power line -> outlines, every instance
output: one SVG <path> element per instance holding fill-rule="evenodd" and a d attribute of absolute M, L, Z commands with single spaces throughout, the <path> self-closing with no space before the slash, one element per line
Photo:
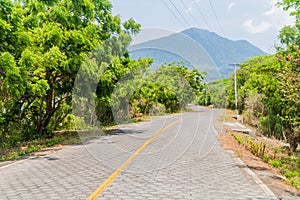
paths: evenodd
<path fill-rule="evenodd" d="M 191 12 L 188 12 L 194 21 L 198 26 L 200 28 L 201 27 L 197 20 L 196 19 Z M 181 1 L 184 6 L 187 11 L 188 9 L 188 7 L 184 1 L 185 0 L 181 0 Z"/>
<path fill-rule="evenodd" d="M 188 27 L 192 27 L 191 26 L 182 14 L 174 3 L 170 0 L 168 1 L 171 3 L 178 13 L 182 18 L 188 26 Z"/>
<path fill-rule="evenodd" d="M 183 28 L 185 28 L 184 24 L 181 22 L 173 11 L 166 3 L 164 0 L 161 0 L 163 3 L 172 14 L 179 23 L 181 24 Z"/>
<path fill-rule="evenodd" d="M 225 37 L 225 34 L 222 27 L 218 17 L 216 13 L 212 3 L 211 4 L 211 0 L 208 0 L 211 8 L 213 12 L 219 26 L 221 31 Z"/>
<path fill-rule="evenodd" d="M 205 23 L 208 29 L 210 29 L 210 27 L 206 19 L 201 10 L 199 5 L 198 4 L 195 0 L 193 0 L 194 4 L 196 5 L 197 9 L 200 14 L 201 17 Z"/>

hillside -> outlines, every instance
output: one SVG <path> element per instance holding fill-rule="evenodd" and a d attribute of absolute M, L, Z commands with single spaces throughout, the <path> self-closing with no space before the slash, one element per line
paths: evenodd
<path fill-rule="evenodd" d="M 139 57 L 152 57 L 156 60 L 152 68 L 155 68 L 162 63 L 167 62 L 177 62 L 183 60 L 188 67 L 191 68 L 196 67 L 203 71 L 207 71 L 209 74 L 207 78 L 209 80 L 219 79 L 221 78 L 228 77 L 234 68 L 227 66 L 231 63 L 240 63 L 253 56 L 263 55 L 265 53 L 255 46 L 244 40 L 235 41 L 224 38 L 212 32 L 203 29 L 191 28 L 179 33 L 138 44 L 130 46 L 129 50 L 130 50 L 131 57 L 135 59 Z"/>

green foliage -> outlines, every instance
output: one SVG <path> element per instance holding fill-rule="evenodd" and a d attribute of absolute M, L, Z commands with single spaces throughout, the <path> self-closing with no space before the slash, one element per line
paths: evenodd
<path fill-rule="evenodd" d="M 203 79 L 203 74 L 196 69 L 192 70 L 187 70 L 189 69 L 181 64 L 183 63 L 168 63 L 170 64 L 165 64 L 160 67 L 156 69 L 156 71 L 149 76 L 149 82 L 156 83 L 159 87 L 163 87 L 162 90 L 166 91 L 167 94 L 164 96 L 162 96 L 160 100 L 158 99 L 159 102 L 165 105 L 167 110 L 172 107 L 176 110 L 176 105 L 172 105 L 175 96 L 177 100 L 177 103 L 180 107 L 180 109 L 185 109 L 188 103 L 192 103 L 193 101 L 197 102 L 197 98 L 201 95 L 203 88 L 204 87 L 202 83 Z"/>
<path fill-rule="evenodd" d="M 200 96 L 199 103 L 200 105 L 204 105 L 208 106 L 209 105 L 213 105 L 218 108 L 225 108 L 226 106 L 226 94 L 227 90 L 226 86 L 228 85 L 229 79 L 222 79 L 210 82 L 209 82 L 206 84 Z"/>
<path fill-rule="evenodd" d="M 251 151 L 251 153 L 255 155 L 256 156 L 260 157 L 264 157 L 266 152 L 266 144 L 264 142 L 258 143 L 252 138 L 248 136 L 241 137 L 236 134 L 233 133 L 232 135 L 236 140 L 238 143 L 244 146 Z"/>
<path fill-rule="evenodd" d="M 180 64 L 171 63 L 167 65 L 163 65 L 154 72 L 150 73 L 149 66 L 153 59 L 140 59 L 136 61 L 131 61 L 127 58 L 114 60 L 111 65 L 106 68 L 100 78 L 100 81 L 98 85 L 96 107 L 97 105 L 97 115 L 103 125 L 119 122 L 117 123 L 125 123 L 131 120 L 131 118 L 146 114 L 147 115 L 154 111 L 160 113 L 162 109 L 167 113 L 177 112 L 181 109 L 185 109 L 186 105 L 194 100 L 200 94 L 203 87 L 201 82 L 203 79 L 202 75 L 199 71 L 195 70 L 190 71 L 185 67 Z"/>
<path fill-rule="evenodd" d="M 280 160 L 273 160 L 268 163 L 273 167 L 277 167 L 276 168 L 280 166 L 281 164 Z"/>
<path fill-rule="evenodd" d="M 238 83 L 239 109 L 240 113 L 246 110 L 247 118 L 252 118 L 256 119 L 260 122 L 258 126 L 263 133 L 269 136 L 273 136 L 279 139 L 284 139 L 289 142 L 292 151 L 295 151 L 300 141 L 300 53 L 300 8 L 299 0 L 280 0 L 277 5 L 281 7 L 285 10 L 291 10 L 290 14 L 296 18 L 296 23 L 292 26 L 287 26 L 281 29 L 279 36 L 282 46 L 278 46 L 276 55 L 253 58 L 245 62 L 237 73 Z M 259 108 L 252 106 L 248 103 L 252 101 L 250 93 L 260 97 L 256 102 Z M 227 96 L 229 99 L 228 107 L 233 108 L 233 90 L 230 89 Z"/>
<path fill-rule="evenodd" d="M 147 73 L 148 68 L 152 61 L 152 59 L 147 59 L 131 60 L 128 58 L 119 58 L 113 60 L 111 64 L 107 67 L 101 75 L 100 80 L 98 84 L 96 95 L 96 114 L 100 122 L 104 125 L 110 124 L 114 123 L 114 119 L 112 107 L 116 107 L 120 108 L 119 111 L 123 112 L 129 110 L 125 107 L 121 107 L 125 104 L 129 102 L 125 101 L 129 99 L 128 95 L 132 94 L 135 87 L 141 81 L 135 76 L 141 77 L 143 73 Z M 117 116 L 120 118 L 124 117 L 125 113 L 117 113 Z M 127 77 L 130 81 L 126 81 Z M 134 79 L 130 76 L 136 77 Z"/>
<path fill-rule="evenodd" d="M 130 35 L 139 31 L 140 26 L 131 19 L 122 25 L 119 17 L 111 14 L 111 3 L 107 0 L 94 0 L 74 1 L 70 0 L 56 1 L 41 1 L 37 0 L 27 1 L 16 1 L 2 0 L 0 4 L 0 88 L 1 95 L 0 100 L 0 136 L 1 148 L 7 148 L 19 145 L 20 141 L 36 139 L 42 137 L 53 137 L 53 131 L 68 128 L 74 129 L 74 119 L 70 116 L 71 108 L 71 95 L 76 75 L 81 65 L 90 53 L 97 48 L 101 49 L 109 65 L 114 57 L 122 57 L 131 39 Z M 104 48 L 110 40 L 115 45 L 108 49 Z M 119 65 L 119 69 L 127 65 L 122 61 Z"/>
<path fill-rule="evenodd" d="M 278 3 L 278 5 L 283 7 L 286 10 L 291 10 L 291 16 L 295 16 L 296 22 L 294 26 L 287 26 L 282 29 L 279 36 L 282 46 L 278 48 L 278 59 L 286 65 L 285 70 L 281 72 L 282 82 L 281 80 L 280 85 L 284 88 L 281 90 L 284 100 L 282 103 L 285 105 L 282 110 L 282 117 L 285 124 L 287 124 L 285 127 L 286 131 L 289 133 L 290 137 L 288 137 L 289 142 L 293 151 L 295 151 L 300 141 L 300 100 L 299 96 L 300 92 L 300 41 L 300 2 L 295 0 L 283 0 Z"/>
<path fill-rule="evenodd" d="M 123 23 L 123 25 L 127 33 L 133 34 L 137 34 L 139 32 L 136 30 L 139 30 L 141 26 L 140 24 L 136 24 L 134 20 L 132 18 L 127 21 Z"/>
<path fill-rule="evenodd" d="M 156 109 L 153 107 L 161 107 L 165 107 L 165 112 L 167 113 L 171 113 L 179 111 L 179 103 L 175 93 L 167 88 L 161 85 L 153 83 L 149 83 L 142 86 L 137 90 L 134 93 L 131 99 L 131 109 L 133 109 L 132 116 L 136 115 L 138 113 L 145 114 L 149 114 L 151 110 L 152 109 Z"/>
<path fill-rule="evenodd" d="M 300 188 L 300 174 L 299 163 L 300 159 L 295 156 L 292 155 L 287 157 L 282 157 L 278 160 L 273 160 L 269 162 L 273 167 L 280 168 L 280 172 L 286 177 L 288 183 L 294 186 L 298 189 Z"/>
<path fill-rule="evenodd" d="M 299 18 L 300 14 L 300 4 L 298 0 L 281 0 L 276 4 L 279 6 L 283 7 L 283 9 L 287 11 L 288 10 L 294 10 L 291 13 L 291 15 L 296 17 Z"/>
<path fill-rule="evenodd" d="M 251 151 L 251 153 L 259 157 L 265 162 L 270 164 L 271 166 L 279 169 L 280 173 L 286 177 L 286 182 L 291 185 L 295 186 L 297 189 L 300 188 L 300 161 L 299 157 L 295 154 L 294 153 L 288 156 L 288 155 L 283 154 L 282 149 L 277 147 L 273 147 L 271 148 L 263 142 L 256 141 L 251 138 L 248 137 L 250 136 L 234 133 L 230 134 L 233 136 L 238 143 L 244 146 Z M 278 152 L 281 152 L 280 156 L 278 156 Z"/>
<path fill-rule="evenodd" d="M 0 150 L 0 162 L 2 161 L 18 159 L 18 158 L 23 156 L 27 156 L 44 148 L 50 147 L 54 146 L 58 144 L 77 144 L 81 142 L 82 142 L 78 136 L 78 133 L 74 131 L 68 131 L 70 132 L 62 133 L 56 133 L 54 137 L 49 139 L 45 139 L 41 138 L 42 139 L 36 139 L 29 142 L 24 142 L 19 145 L 21 146 L 17 148 L 7 149 L 6 151 L 2 150 Z"/>
<path fill-rule="evenodd" d="M 281 55 L 280 51 L 278 54 L 252 58 L 246 61 L 237 72 L 238 98 L 238 106 L 240 113 L 244 111 L 246 121 L 255 126 L 260 130 L 260 132 L 270 137 L 272 136 L 278 139 L 287 139 L 294 151 L 299 141 L 299 125 L 300 101 L 299 96 L 300 92 L 299 83 L 299 75 L 295 70 L 291 75 L 291 64 L 280 60 Z M 227 96 L 227 106 L 232 107 L 233 104 L 234 94 L 232 89 L 230 89 Z M 230 82 L 232 88 L 233 80 Z"/>
<path fill-rule="evenodd" d="M 262 161 L 266 162 L 267 163 L 270 161 L 271 157 L 270 155 L 266 155 L 262 156 Z"/>
<path fill-rule="evenodd" d="M 235 134 L 234 133 L 230 134 L 234 137 L 239 144 L 243 144 L 243 139 Z"/>
<path fill-rule="evenodd" d="M 189 102 L 196 101 L 203 88 L 202 82 L 203 78 L 202 73 L 196 70 L 189 70 L 181 64 L 162 65 L 155 73 L 150 73 L 149 66 L 153 61 L 149 59 L 130 60 L 127 48 L 131 41 L 131 35 L 139 32 L 141 26 L 132 19 L 122 23 L 118 16 L 113 16 L 111 12 L 112 6 L 109 0 L 64 0 L 60 1 L 54 0 L 23 0 L 17 1 L 1 0 L 0 5 L 0 130 L 0 138 L 1 150 L 6 150 L 12 147 L 19 147 L 24 142 L 44 138 L 53 140 L 46 144 L 47 147 L 60 141 L 53 137 L 55 131 L 67 129 L 88 128 L 100 121 L 102 125 L 113 124 L 116 116 L 120 118 L 132 117 L 139 113 L 153 113 L 158 114 L 175 112 L 186 107 Z M 91 85 L 83 83 L 97 79 L 97 83 Z M 70 115 L 73 108 L 78 108 L 74 115 Z M 72 93 L 80 94 L 77 96 L 72 100 Z M 113 109 L 120 106 L 119 112 Z M 81 123 L 76 127 L 75 122 Z M 85 92 L 91 96 L 84 96 Z M 12 153 L 11 158 L 17 156 Z M 76 83 L 79 87 L 73 88 Z M 31 146 L 28 151 L 34 150 Z"/>

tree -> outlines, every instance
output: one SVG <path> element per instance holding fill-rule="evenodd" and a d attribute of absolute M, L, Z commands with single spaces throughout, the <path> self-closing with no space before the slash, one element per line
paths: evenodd
<path fill-rule="evenodd" d="M 0 29 L 1 33 L 0 40 L 0 90 L 5 96 L 1 97 L 0 132 L 3 138 L 11 138 L 12 134 L 24 139 L 43 136 L 50 137 L 71 110 L 71 95 L 76 75 L 82 63 L 95 48 L 99 48 L 107 41 L 122 38 L 123 45 L 115 46 L 110 49 L 112 55 L 123 52 L 130 40 L 130 33 L 136 33 L 140 27 L 131 20 L 122 27 L 119 17 L 111 15 L 111 3 L 107 0 L 64 0 L 60 1 L 54 0 L 24 0 L 16 1 L 2 0 L 0 4 Z"/>
<path fill-rule="evenodd" d="M 115 120 L 119 122 L 128 120 L 129 116 L 127 105 L 129 102 L 130 97 L 133 93 L 143 76 L 149 69 L 149 65 L 152 63 L 152 59 L 147 59 L 131 60 L 128 58 L 115 58 L 112 62 L 102 73 L 99 81 L 96 94 L 97 98 L 96 103 L 96 110 L 98 118 L 103 125 L 112 124 L 117 122 Z M 113 112 L 114 112 L 113 108 L 115 108 L 115 116 Z M 138 80 L 136 76 L 141 77 Z M 116 116 L 118 119 L 114 119 Z"/>
<path fill-rule="evenodd" d="M 300 141 L 300 2 L 297 0 L 282 0 L 276 5 L 283 7 L 284 10 L 292 10 L 291 15 L 295 17 L 296 21 L 294 26 L 287 26 L 281 29 L 279 36 L 281 42 L 281 46 L 277 47 L 277 53 L 273 55 L 252 58 L 245 62 L 238 71 L 239 101 L 239 107 L 242 112 L 247 108 L 247 113 L 259 120 L 258 126 L 263 133 L 269 136 L 273 136 L 280 139 L 286 139 L 289 143 L 292 151 L 295 151 Z M 250 102 L 255 105 L 249 105 Z M 232 95 L 227 96 L 232 97 Z"/>
<path fill-rule="evenodd" d="M 295 17 L 296 21 L 294 26 L 287 26 L 282 29 L 279 36 L 282 46 L 278 48 L 278 52 L 277 54 L 278 58 L 283 64 L 286 68 L 279 74 L 282 78 L 280 84 L 283 88 L 282 93 L 284 101 L 284 107 L 282 110 L 282 116 L 285 123 L 286 124 L 285 129 L 290 134 L 289 140 L 292 150 L 296 150 L 297 146 L 300 141 L 300 2 L 296 0 L 283 0 L 278 3 L 278 5 L 283 7 L 284 10 L 292 10 L 290 15 Z"/>
<path fill-rule="evenodd" d="M 239 107 L 240 111 L 244 113 L 247 121 L 258 127 L 262 133 L 268 136 L 272 136 L 279 139 L 286 139 L 290 144 L 292 151 L 296 149 L 299 139 L 298 131 L 300 106 L 299 101 L 299 82 L 298 76 L 289 73 L 290 67 L 287 63 L 278 59 L 278 55 L 269 55 L 265 56 L 252 58 L 246 61 L 237 72 L 239 78 L 237 79 L 238 85 Z M 233 95 L 228 95 L 228 97 L 233 99 Z M 259 123 L 253 123 L 256 119 Z"/>
<path fill-rule="evenodd" d="M 145 84 L 138 89 L 135 93 L 131 101 L 131 105 L 137 104 L 138 110 L 143 113 L 149 114 L 151 108 L 155 107 L 159 108 L 164 106 L 167 113 L 177 112 L 177 111 L 185 109 L 188 103 L 197 103 L 203 89 L 203 74 L 196 69 L 190 70 L 181 63 L 170 63 L 168 64 L 164 64 L 156 69 L 153 73 L 149 74 Z"/>
<path fill-rule="evenodd" d="M 135 61 L 131 61 L 127 58 L 115 59 L 104 71 L 100 78 L 97 93 L 97 114 L 102 124 L 121 123 L 127 122 L 131 120 L 131 118 L 141 114 L 149 114 L 151 110 L 156 109 L 161 110 L 163 106 L 167 113 L 177 112 L 178 111 L 185 108 L 187 104 L 194 100 L 193 98 L 200 94 L 203 88 L 201 81 L 203 80 L 202 74 L 197 70 L 189 70 L 180 64 L 173 63 L 159 67 L 155 72 L 151 73 L 149 67 L 152 62 L 152 59 L 140 59 Z"/>

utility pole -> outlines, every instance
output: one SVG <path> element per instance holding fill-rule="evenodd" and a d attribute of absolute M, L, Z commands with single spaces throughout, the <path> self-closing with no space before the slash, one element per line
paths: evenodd
<path fill-rule="evenodd" d="M 236 116 L 238 120 L 238 101 L 237 90 L 237 86 L 236 71 L 236 67 L 242 65 L 240 64 L 235 63 L 233 64 L 229 64 L 229 66 L 234 66 L 234 84 L 235 100 L 235 106 Z"/>
<path fill-rule="evenodd" d="M 206 107 L 208 102 L 207 97 L 207 92 L 208 86 L 206 80 L 205 83 L 205 87 L 206 85 L 205 90 L 205 105 Z"/>
<path fill-rule="evenodd" d="M 207 106 L 207 87 L 206 85 L 205 92 L 205 106 Z"/>

